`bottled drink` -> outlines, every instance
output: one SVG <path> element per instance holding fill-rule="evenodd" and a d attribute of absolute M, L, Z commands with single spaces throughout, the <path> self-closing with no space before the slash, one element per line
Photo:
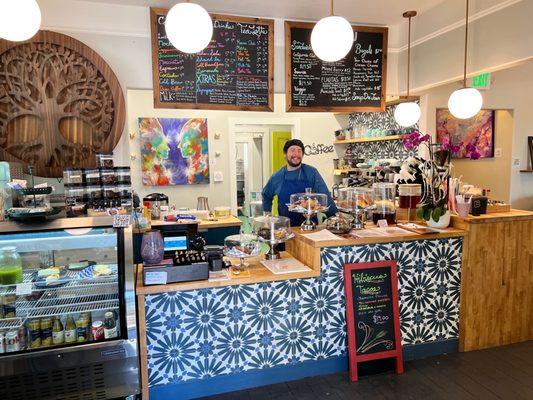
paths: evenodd
<path fill-rule="evenodd" d="M 38 319 L 34 319 L 28 322 L 29 338 L 29 347 L 32 348 L 36 348 L 41 346 L 41 339 L 40 320 Z"/>
<path fill-rule="evenodd" d="M 76 321 L 76 326 L 77 342 L 85 342 L 88 340 L 89 334 L 88 329 L 89 325 L 89 321 L 86 316 L 87 315 L 82 314 L 81 313 Z"/>
<path fill-rule="evenodd" d="M 65 341 L 65 335 L 64 328 L 59 317 L 60 316 L 56 317 L 53 324 L 52 333 L 52 343 L 55 345 L 63 344 Z"/>
<path fill-rule="evenodd" d="M 72 343 L 77 341 L 76 328 L 76 326 L 73 317 L 69 314 L 66 321 L 64 332 L 64 338 L 66 343 Z"/>
<path fill-rule="evenodd" d="M 8 246 L 0 249 L 0 284 L 5 285 L 15 284 L 18 283 L 22 283 L 23 279 L 22 268 L 22 261 L 20 255 L 16 251 L 16 247 L 12 246 Z"/>
<path fill-rule="evenodd" d="M 13 331 L 8 331 L 5 335 L 5 352 L 12 352 L 19 351 L 20 349 L 20 343 L 18 334 L 18 330 L 11 330 Z"/>
<path fill-rule="evenodd" d="M 118 337 L 118 333 L 117 326 L 114 314 L 114 313 L 109 311 L 105 313 L 104 326 L 104 337 L 105 339 L 109 339 Z"/>
<path fill-rule="evenodd" d="M 41 338 L 41 342 L 42 346 L 50 346 L 52 343 L 52 319 L 49 317 L 45 317 L 47 318 L 42 318 L 40 322 Z"/>

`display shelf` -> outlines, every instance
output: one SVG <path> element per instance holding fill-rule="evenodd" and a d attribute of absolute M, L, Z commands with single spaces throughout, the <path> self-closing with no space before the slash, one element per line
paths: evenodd
<path fill-rule="evenodd" d="M 80 271 L 73 271 L 67 270 L 66 274 L 62 279 L 69 281 L 63 285 L 52 287 L 38 287 L 33 284 L 32 287 L 32 291 L 62 291 L 66 289 L 76 289 L 80 294 L 80 290 L 94 290 L 94 286 L 103 286 L 110 285 L 116 287 L 118 276 L 114 275 L 109 277 L 101 277 L 91 280 L 85 278 L 79 279 L 78 277 Z M 34 282 L 35 273 L 39 270 L 27 270 L 23 272 L 23 283 Z M 16 284 L 11 285 L 4 285 L 0 287 L 4 289 L 0 294 L 12 294 L 16 293 Z"/>
<path fill-rule="evenodd" d="M 74 306 L 92 303 L 98 303 L 110 301 L 118 299 L 118 293 L 108 293 L 106 294 L 92 294 L 74 297 L 59 298 L 57 297 L 50 297 L 44 296 L 39 299 L 34 307 L 29 311 L 29 315 L 32 315 L 34 311 L 45 308 L 62 307 Z"/>
<path fill-rule="evenodd" d="M 521 173 L 533 173 L 533 169 L 527 169 L 525 170 L 520 170 Z"/>
<path fill-rule="evenodd" d="M 21 327 L 24 323 L 24 319 L 20 317 L 15 317 L 17 318 L 12 318 L 0 319 L 0 331 L 11 330 L 17 329 Z"/>
<path fill-rule="evenodd" d="M 398 140 L 402 139 L 404 135 L 391 135 L 389 136 L 385 136 L 366 138 L 360 138 L 341 140 L 335 140 L 334 139 L 333 144 L 344 144 L 359 143 L 370 142 L 381 141 Z"/>
<path fill-rule="evenodd" d="M 74 304 L 57 305 L 58 303 L 52 306 L 41 307 L 37 307 L 29 311 L 27 317 L 28 319 L 33 318 L 40 318 L 71 314 L 78 314 L 84 312 L 106 311 L 111 310 L 115 310 L 119 308 L 118 294 L 116 294 L 116 299 L 111 300 L 107 299 Z"/>
<path fill-rule="evenodd" d="M 334 175 L 338 176 L 339 175 L 346 174 L 352 172 L 356 172 L 359 170 L 355 168 L 351 168 L 349 169 L 334 169 Z"/>

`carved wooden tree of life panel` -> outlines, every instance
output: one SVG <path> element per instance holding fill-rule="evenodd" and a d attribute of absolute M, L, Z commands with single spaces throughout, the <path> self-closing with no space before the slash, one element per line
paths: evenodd
<path fill-rule="evenodd" d="M 34 165 L 36 175 L 48 177 L 61 177 L 65 167 L 94 167 L 96 163 L 95 152 L 112 152 L 119 139 L 124 127 L 125 112 L 124 97 L 118 81 L 112 70 L 98 54 L 82 43 L 68 36 L 48 31 L 40 31 L 33 39 L 22 43 L 0 40 L 0 159 L 11 161 L 19 161 L 26 165 Z"/>

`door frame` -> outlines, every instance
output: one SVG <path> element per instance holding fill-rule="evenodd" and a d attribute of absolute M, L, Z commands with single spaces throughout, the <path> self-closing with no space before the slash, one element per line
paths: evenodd
<path fill-rule="evenodd" d="M 300 128 L 300 118 L 228 118 L 228 128 L 229 136 L 228 140 L 229 148 L 229 157 L 230 163 L 229 168 L 230 190 L 230 205 L 232 214 L 237 216 L 237 194 L 236 173 L 235 156 L 236 158 L 235 147 L 236 142 L 235 137 L 237 132 L 254 132 L 254 127 L 262 132 L 265 128 L 274 125 L 282 125 L 289 126 L 291 129 L 292 138 L 300 139 L 301 135 Z M 265 163 L 265 156 L 263 159 L 263 166 Z"/>

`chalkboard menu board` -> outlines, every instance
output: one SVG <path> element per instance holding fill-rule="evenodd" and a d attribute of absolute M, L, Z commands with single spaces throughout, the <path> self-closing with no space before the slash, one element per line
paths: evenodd
<path fill-rule="evenodd" d="M 399 326 L 398 297 L 396 266 L 396 261 L 382 261 L 371 263 L 350 264 L 345 266 L 345 284 L 348 343 L 350 359 L 350 377 L 357 379 L 357 362 L 383 358 L 397 357 L 397 370 L 399 374 L 403 371 L 402 360 L 402 353 Z"/>
<path fill-rule="evenodd" d="M 345 112 L 368 111 L 383 111 L 385 107 L 387 42 L 388 28 L 353 26 L 354 32 L 354 43 L 351 50 L 345 58 L 337 62 L 325 62 L 319 59 L 313 52 L 310 39 L 312 30 L 314 24 L 308 23 L 285 21 L 286 67 L 286 105 L 287 111 L 334 111 Z"/>
<path fill-rule="evenodd" d="M 152 53 L 154 96 L 154 107 L 159 108 L 189 108 L 262 111 L 273 111 L 273 46 L 274 24 L 273 20 L 230 16 L 211 14 L 214 29 L 211 43 L 202 51 L 194 55 L 181 52 L 172 46 L 166 36 L 164 24 L 168 10 L 164 9 L 151 8 Z"/>

